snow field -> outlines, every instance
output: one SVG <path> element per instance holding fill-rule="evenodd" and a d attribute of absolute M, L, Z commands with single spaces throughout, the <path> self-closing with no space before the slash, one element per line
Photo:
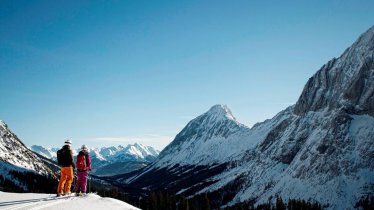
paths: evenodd
<path fill-rule="evenodd" d="M 140 210 L 126 203 L 115 199 L 109 198 L 104 198 L 99 196 L 95 194 L 88 194 L 87 196 L 81 197 L 71 196 L 55 197 L 55 194 L 47 194 L 25 193 L 8 193 L 0 191 L 0 209 L 3 210 L 64 210 L 82 210 L 86 209 L 93 210 L 100 210 L 104 209 L 117 210 Z"/>

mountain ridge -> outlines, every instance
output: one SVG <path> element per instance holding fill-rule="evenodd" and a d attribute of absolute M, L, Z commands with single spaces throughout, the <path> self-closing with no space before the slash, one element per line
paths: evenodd
<path fill-rule="evenodd" d="M 295 106 L 295 114 L 302 114 L 308 111 L 316 111 L 325 108 L 331 109 L 341 107 L 347 110 L 352 114 L 367 114 L 374 116 L 373 109 L 374 111 L 374 81 L 366 79 L 372 78 L 374 73 L 370 70 L 374 68 L 374 25 L 363 34 L 338 58 L 334 58 L 320 68 L 318 72 L 308 80 L 300 97 Z M 330 100 L 324 100 L 325 97 Z M 362 106 L 357 106 L 358 103 Z"/>
<path fill-rule="evenodd" d="M 374 154 L 374 120 L 373 115 L 374 47 L 374 25 L 353 43 L 339 58 L 335 58 L 323 65 L 307 82 L 296 104 L 285 109 L 272 118 L 257 124 L 250 129 L 243 127 L 229 120 L 224 120 L 220 123 L 210 123 L 208 112 L 190 121 L 175 138 L 160 154 L 154 163 L 136 174 L 115 177 L 116 182 L 127 186 L 142 189 L 167 191 L 191 197 L 206 194 L 212 201 L 216 208 L 227 206 L 246 201 L 253 201 L 257 204 L 273 202 L 278 195 L 285 199 L 298 199 L 319 201 L 326 209 L 351 209 L 361 197 L 374 192 L 374 183 L 370 177 L 374 177 L 374 156 L 368 154 Z M 157 176 L 159 180 L 151 179 Z M 161 177 L 167 177 L 170 182 Z"/>

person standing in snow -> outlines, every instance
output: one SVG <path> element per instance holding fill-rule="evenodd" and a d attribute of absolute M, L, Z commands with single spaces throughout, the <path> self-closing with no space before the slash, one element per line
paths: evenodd
<path fill-rule="evenodd" d="M 67 139 L 64 143 L 64 145 L 61 149 L 57 151 L 57 155 L 58 163 L 61 167 L 61 173 L 58 187 L 57 192 L 57 196 L 68 195 L 70 194 L 71 186 L 72 183 L 74 178 L 73 174 L 75 166 L 74 164 L 72 151 L 70 148 L 71 144 L 72 144 L 71 140 Z"/>
<path fill-rule="evenodd" d="M 77 183 L 75 189 L 76 195 L 79 195 L 79 193 L 86 193 L 87 185 L 87 180 L 89 171 L 91 171 L 91 160 L 90 156 L 88 152 L 88 149 L 86 145 L 82 145 L 81 150 L 78 155 L 77 158 L 76 162 L 77 172 Z"/>

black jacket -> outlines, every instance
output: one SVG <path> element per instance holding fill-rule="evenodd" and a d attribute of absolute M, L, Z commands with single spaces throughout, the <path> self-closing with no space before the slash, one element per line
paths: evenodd
<path fill-rule="evenodd" d="M 73 166 L 71 167 L 75 168 L 75 164 L 74 163 L 72 151 L 68 145 L 64 145 L 62 148 L 62 152 L 63 156 L 62 154 L 61 165 L 63 167 L 68 167 Z"/>

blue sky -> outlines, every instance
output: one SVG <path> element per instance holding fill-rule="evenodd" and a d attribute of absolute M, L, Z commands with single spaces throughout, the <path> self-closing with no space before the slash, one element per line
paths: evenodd
<path fill-rule="evenodd" d="M 215 104 L 227 104 L 239 121 L 249 126 L 272 117 L 281 110 L 296 102 L 307 80 L 325 63 L 333 57 L 337 57 L 362 33 L 374 24 L 373 1 L 188 1 L 0 1 L 0 118 L 28 145 L 61 146 L 65 138 L 70 138 L 77 147 L 83 143 L 92 147 L 140 142 L 161 149 L 169 143 L 188 121 L 206 111 Z"/>

